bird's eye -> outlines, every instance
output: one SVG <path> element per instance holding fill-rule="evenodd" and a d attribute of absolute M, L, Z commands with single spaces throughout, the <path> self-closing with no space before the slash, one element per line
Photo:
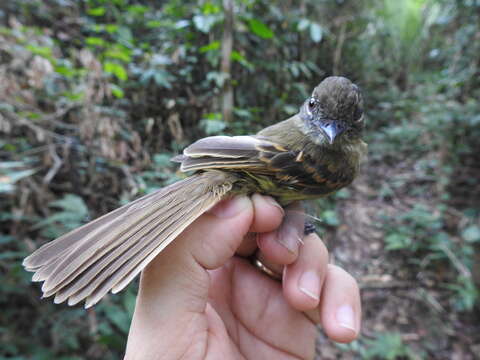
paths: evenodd
<path fill-rule="evenodd" d="M 316 102 L 314 98 L 312 98 L 310 99 L 308 104 L 310 109 L 311 109 L 315 106 Z"/>
<path fill-rule="evenodd" d="M 363 106 L 359 105 L 357 105 L 354 112 L 353 116 L 353 120 L 356 122 L 361 121 L 363 118 Z"/>

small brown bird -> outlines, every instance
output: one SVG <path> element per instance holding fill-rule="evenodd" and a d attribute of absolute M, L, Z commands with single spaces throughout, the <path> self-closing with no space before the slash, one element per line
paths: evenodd
<path fill-rule="evenodd" d="M 44 281 L 42 288 L 44 297 L 55 295 L 54 302 L 59 303 L 67 300 L 70 306 L 86 299 L 85 308 L 92 306 L 111 290 L 113 294 L 121 291 L 136 275 L 197 218 L 225 197 L 240 194 L 262 193 L 272 196 L 284 206 L 294 201 L 322 197 L 350 184 L 358 173 L 360 162 L 366 151 L 367 145 L 360 139 L 364 123 L 362 96 L 357 86 L 344 77 L 328 77 L 315 88 L 310 98 L 302 105 L 298 114 L 286 120 L 266 128 L 253 136 L 214 136 L 201 139 L 186 148 L 183 153 L 172 160 L 181 162 L 181 171 L 195 171 L 193 175 L 132 202 L 56 239 L 40 248 L 24 260 L 23 264 L 27 270 L 35 272 L 32 281 Z"/>

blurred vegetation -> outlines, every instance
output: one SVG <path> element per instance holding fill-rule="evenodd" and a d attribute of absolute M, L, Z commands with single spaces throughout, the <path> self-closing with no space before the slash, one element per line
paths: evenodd
<path fill-rule="evenodd" d="M 360 206 L 366 218 L 355 231 L 373 235 L 360 246 L 367 249 L 373 238 L 382 239 L 378 258 L 374 248 L 360 263 L 382 259 L 381 268 L 408 288 L 371 290 L 364 283 L 365 335 L 354 344 L 332 348 L 342 354 L 364 359 L 471 358 L 480 353 L 478 293 L 480 282 L 480 32 L 480 1 L 386 0 L 380 1 L 326 0 L 276 1 L 254 0 L 147 1 L 135 0 L 13 0 L 0 4 L 0 270 L 2 281 L 0 285 L 0 358 L 29 359 L 118 359 L 122 354 L 134 305 L 136 285 L 88 310 L 56 305 L 39 298 L 40 291 L 20 265 L 22 258 L 45 242 L 128 201 L 177 179 L 176 167 L 168 159 L 193 140 L 205 135 L 251 133 L 296 113 L 301 102 L 323 77 L 334 74 L 347 76 L 364 88 L 368 121 L 369 159 L 357 184 L 318 204 L 319 230 L 328 239 L 347 232 L 347 238 L 355 238 L 347 211 Z M 378 325 L 381 306 L 375 299 L 386 291 L 394 297 L 416 296 L 411 316 L 426 325 L 433 317 L 438 319 L 431 329 L 395 321 Z M 352 270 L 359 280 L 370 274 L 364 269 Z"/>

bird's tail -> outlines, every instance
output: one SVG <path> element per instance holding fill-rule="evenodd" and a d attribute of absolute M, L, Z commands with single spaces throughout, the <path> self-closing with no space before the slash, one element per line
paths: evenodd
<path fill-rule="evenodd" d="M 232 175 L 218 171 L 207 171 L 187 178 L 139 199 L 107 214 L 44 245 L 24 260 L 23 264 L 26 270 L 35 272 L 31 281 L 44 281 L 42 288 L 44 297 L 55 295 L 54 302 L 59 304 L 67 299 L 70 306 L 86 299 L 85 308 L 92 306 L 111 290 L 113 294 L 121 291 L 144 267 L 198 217 L 222 199 L 230 190 L 234 181 Z"/>

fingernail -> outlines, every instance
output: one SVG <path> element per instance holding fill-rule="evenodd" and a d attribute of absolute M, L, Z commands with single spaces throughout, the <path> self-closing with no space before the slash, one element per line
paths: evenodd
<path fill-rule="evenodd" d="M 220 218 L 228 218 L 233 217 L 243 211 L 247 210 L 251 206 L 251 202 L 249 198 L 245 196 L 236 196 L 236 197 L 222 201 L 209 210 L 209 214 L 210 213 Z"/>
<path fill-rule="evenodd" d="M 300 278 L 298 284 L 299 290 L 311 298 L 319 301 L 320 285 L 320 279 L 318 275 L 315 271 L 310 270 L 303 273 Z"/>
<path fill-rule="evenodd" d="M 270 205 L 274 206 L 280 210 L 283 216 L 285 213 L 285 211 L 283 207 L 273 198 L 269 196 L 264 196 L 264 198 Z"/>
<path fill-rule="evenodd" d="M 285 247 L 291 252 L 296 254 L 298 252 L 299 246 L 304 242 L 300 236 L 298 229 L 294 226 L 290 225 L 288 224 L 283 224 L 277 232 L 278 242 Z"/>
<path fill-rule="evenodd" d="M 340 326 L 347 329 L 352 330 L 356 335 L 357 331 L 355 325 L 354 313 L 353 309 L 350 305 L 346 304 L 339 307 L 336 312 L 336 318 Z"/>

